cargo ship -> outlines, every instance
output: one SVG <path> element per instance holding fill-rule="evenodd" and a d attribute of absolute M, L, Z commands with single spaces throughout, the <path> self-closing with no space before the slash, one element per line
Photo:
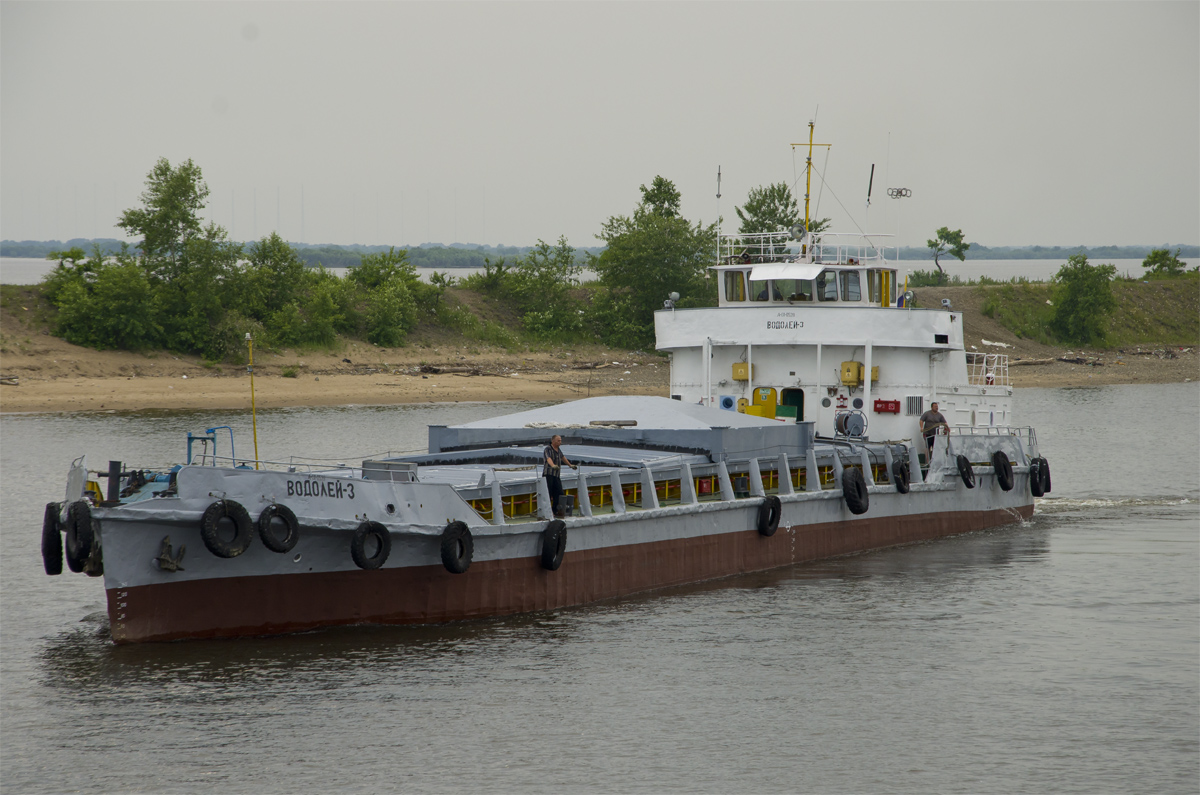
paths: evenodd
<path fill-rule="evenodd" d="M 1038 449 L 1035 429 L 1015 424 L 1006 356 L 965 351 L 961 314 L 950 307 L 916 308 L 879 236 L 811 233 L 806 222 L 776 234 L 721 236 L 714 272 L 720 284 L 717 307 L 678 309 L 670 296 L 655 317 L 657 346 L 670 360 L 670 393 L 661 397 L 596 397 L 454 426 L 431 426 L 426 454 L 380 458 L 336 466 L 237 458 L 228 426 L 189 432 L 179 465 L 150 471 L 116 460 L 97 472 L 81 456 L 69 468 L 65 500 L 47 504 L 42 531 L 43 564 L 48 575 L 70 570 L 104 578 L 112 640 L 116 643 L 268 635 L 355 624 L 425 624 L 548 610 L 1020 522 L 1034 514 L 1034 500 L 1051 489 L 1049 465 Z M 556 434 L 573 469 L 561 473 L 562 496 L 552 505 L 544 469 L 547 445 Z M 919 417 L 936 402 L 946 421 L 925 437 Z"/>

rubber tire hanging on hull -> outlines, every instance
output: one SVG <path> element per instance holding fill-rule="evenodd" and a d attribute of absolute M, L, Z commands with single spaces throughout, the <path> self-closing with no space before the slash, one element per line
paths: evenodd
<path fill-rule="evenodd" d="M 215 556 L 227 559 L 237 557 L 246 551 L 254 539 L 254 524 L 246 508 L 236 501 L 230 500 L 220 500 L 211 504 L 205 511 L 201 519 L 201 537 L 206 547 Z M 235 532 L 234 538 L 228 542 L 222 538 L 219 531 L 222 519 L 228 519 L 233 525 Z"/>
<path fill-rule="evenodd" d="M 766 497 L 760 505 L 757 514 L 757 529 L 760 535 L 767 537 L 773 536 L 777 530 L 781 519 L 781 502 L 777 496 L 772 495 Z"/>
<path fill-rule="evenodd" d="M 63 543 L 59 523 L 59 515 L 60 507 L 58 503 L 53 502 L 46 504 L 42 531 L 41 548 L 44 568 L 47 575 L 61 575 L 63 568 Z"/>
<path fill-rule="evenodd" d="M 846 504 L 852 514 L 859 515 L 866 513 L 869 508 L 869 493 L 862 471 L 856 468 L 845 468 L 842 475 L 842 489 Z"/>
<path fill-rule="evenodd" d="M 555 571 L 560 567 L 563 561 L 567 545 L 567 530 L 564 522 L 560 520 L 554 520 L 548 523 L 542 534 L 541 559 L 541 566 L 550 571 Z"/>
<path fill-rule="evenodd" d="M 992 464 L 998 483 L 1003 491 L 1007 492 L 1012 490 L 1014 486 L 1014 477 L 1011 463 L 1006 455 L 1003 451 L 997 450 L 992 454 Z"/>
<path fill-rule="evenodd" d="M 959 454 L 956 458 L 957 468 L 961 479 L 965 487 L 969 489 L 974 489 L 976 481 L 972 465 L 968 458 L 964 455 Z"/>
<path fill-rule="evenodd" d="M 299 526 L 295 513 L 285 506 L 278 504 L 273 504 L 266 507 L 261 513 L 257 523 L 258 534 L 264 545 L 273 552 L 280 553 L 287 553 L 295 546 L 299 539 Z M 285 536 L 281 539 L 272 528 L 273 521 L 277 519 L 282 521 L 287 531 Z"/>
<path fill-rule="evenodd" d="M 1052 489 L 1050 470 L 1048 463 L 1048 460 L 1043 457 L 1040 458 L 1041 466 L 1040 466 L 1042 486 L 1043 493 L 1051 493 Z"/>
<path fill-rule="evenodd" d="M 90 506 L 85 500 L 79 500 L 72 503 L 68 510 L 65 544 L 67 566 L 74 573 L 82 572 L 86 563 L 92 552 L 95 536 Z"/>
<path fill-rule="evenodd" d="M 441 558 L 444 566 L 450 573 L 457 574 L 465 573 L 471 564 L 473 556 L 473 537 L 465 523 L 461 521 L 453 521 L 444 528 L 441 538 Z"/>
<path fill-rule="evenodd" d="M 1045 494 L 1041 471 L 1041 458 L 1034 458 L 1030 460 L 1029 471 L 1029 478 L 1030 492 L 1033 497 L 1041 497 Z"/>
<path fill-rule="evenodd" d="M 910 472 L 908 463 L 905 461 L 894 461 L 892 467 L 892 475 L 893 483 L 898 493 L 905 494 L 910 493 Z"/>
<path fill-rule="evenodd" d="M 391 548 L 391 535 L 385 526 L 378 522 L 372 521 L 365 521 L 356 528 L 351 544 L 351 555 L 354 562 L 360 569 L 371 570 L 380 568 L 389 557 Z M 378 546 L 374 554 L 368 558 L 366 551 L 366 543 L 369 536 L 374 536 L 378 541 Z"/>

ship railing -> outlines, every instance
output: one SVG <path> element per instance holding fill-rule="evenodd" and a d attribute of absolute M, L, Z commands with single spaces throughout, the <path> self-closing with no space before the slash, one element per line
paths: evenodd
<path fill-rule="evenodd" d="M 875 485 L 891 483 L 891 462 L 909 460 L 908 445 L 897 443 L 863 443 L 814 450 L 812 461 L 801 455 L 788 456 L 786 464 L 779 454 L 715 462 L 688 462 L 661 459 L 641 466 L 586 467 L 586 472 L 563 473 L 564 493 L 575 500 L 575 515 L 617 513 L 692 503 L 723 502 L 756 497 L 838 489 L 841 471 L 858 468 Z M 539 500 L 546 497 L 540 473 L 526 478 L 497 480 L 494 473 L 491 478 L 483 477 L 478 485 L 454 487 L 461 497 L 486 521 L 493 524 L 504 524 L 543 521 L 546 517 Z M 586 482 L 587 508 L 582 505 L 581 488 Z"/>
<path fill-rule="evenodd" d="M 794 239 L 788 231 L 756 234 L 722 235 L 718 245 L 718 261 L 723 264 L 749 264 L 771 262 L 788 262 L 809 261 L 820 264 L 848 264 L 851 259 L 864 266 L 879 266 L 898 259 L 898 247 L 877 245 L 873 238 L 884 236 L 838 233 L 821 233 L 810 243 Z"/>
<path fill-rule="evenodd" d="M 349 465 L 341 461 L 333 463 L 327 461 L 297 460 L 294 457 L 286 461 L 279 461 L 216 455 L 210 452 L 197 455 L 190 465 L 197 466 L 228 467 L 240 469 L 254 469 L 292 473 L 300 472 L 307 473 L 336 472 L 340 475 L 352 473 L 358 471 L 359 467 Z"/>
<path fill-rule="evenodd" d="M 1011 386 L 1009 375 L 1009 360 L 1007 354 L 991 353 L 967 352 L 966 357 L 968 372 L 968 383 L 972 385 L 992 386 Z"/>
<path fill-rule="evenodd" d="M 1038 447 L 1035 429 L 1028 426 L 951 426 L 948 430 L 950 438 L 950 449 L 953 455 L 964 454 L 974 464 L 991 465 L 991 455 L 997 450 L 1003 450 L 1013 463 L 1025 465 L 1034 457 L 1038 456 Z"/>

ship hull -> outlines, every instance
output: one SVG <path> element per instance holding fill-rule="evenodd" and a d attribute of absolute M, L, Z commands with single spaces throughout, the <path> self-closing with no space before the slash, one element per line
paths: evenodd
<path fill-rule="evenodd" d="M 294 559 L 259 548 L 231 561 L 208 560 L 202 546 L 195 552 L 204 570 L 185 579 L 158 572 L 152 577 L 108 579 L 107 593 L 112 637 L 116 643 L 273 635 L 341 625 L 368 624 L 394 625 L 439 623 L 554 609 L 805 562 L 945 537 L 1021 521 L 1034 514 L 1024 471 L 1012 492 L 1003 492 L 991 477 L 983 477 L 975 490 L 956 482 L 918 486 L 904 496 L 885 486 L 872 487 L 870 511 L 853 516 L 835 492 L 783 496 L 782 522 L 773 536 L 763 536 L 756 528 L 760 498 L 667 508 L 568 520 L 568 551 L 557 571 L 540 566 L 540 524 L 508 528 L 500 535 L 476 535 L 474 561 L 464 574 L 451 574 L 437 560 L 436 537 L 397 537 L 389 563 L 378 570 L 361 570 L 349 564 L 344 535 L 310 533 L 302 571 L 289 571 L 274 561 Z M 149 549 L 164 527 L 131 523 L 108 528 L 105 549 L 121 546 Z M 175 538 L 186 538 L 186 530 L 175 524 Z M 220 565 L 229 563 L 229 576 L 221 576 Z"/>

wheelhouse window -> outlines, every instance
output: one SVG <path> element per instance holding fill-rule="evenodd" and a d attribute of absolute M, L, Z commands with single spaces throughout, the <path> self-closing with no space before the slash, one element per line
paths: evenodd
<path fill-rule="evenodd" d="M 837 301 L 837 274 L 835 271 L 827 270 L 820 273 L 816 279 L 815 288 L 816 296 L 819 301 Z"/>
<path fill-rule="evenodd" d="M 746 296 L 744 272 L 740 271 L 725 271 L 725 295 L 726 301 L 733 302 L 740 302 L 746 300 Z"/>
<path fill-rule="evenodd" d="M 757 281 L 749 280 L 749 296 L 751 301 L 768 301 L 770 294 L 769 288 L 770 284 L 768 280 Z"/>
<path fill-rule="evenodd" d="M 867 271 L 867 280 L 868 300 L 873 303 L 883 303 L 883 272 L 877 269 L 871 269 Z"/>
<path fill-rule="evenodd" d="M 860 275 L 859 271 L 842 271 L 840 274 L 842 301 L 861 301 Z"/>
<path fill-rule="evenodd" d="M 813 300 L 813 285 L 812 280 L 789 279 L 785 280 L 778 280 L 774 282 L 777 299 L 789 302 Z"/>

